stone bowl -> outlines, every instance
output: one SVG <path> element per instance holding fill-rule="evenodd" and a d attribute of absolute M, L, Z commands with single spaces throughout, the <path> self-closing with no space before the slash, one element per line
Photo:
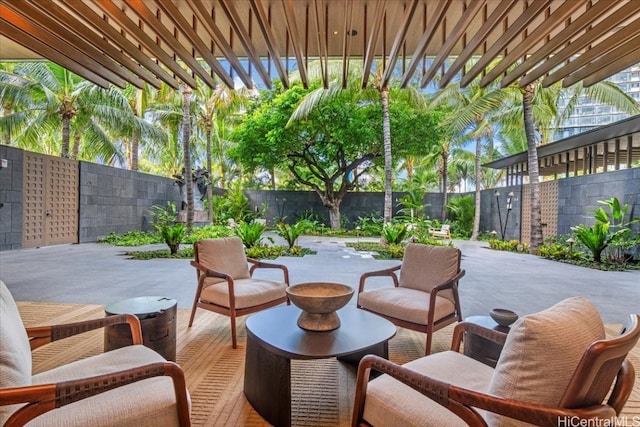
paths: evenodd
<path fill-rule="evenodd" d="M 354 289 L 346 285 L 336 283 L 318 282 L 305 283 L 289 286 L 286 291 L 290 301 L 302 311 L 297 321 L 298 326 L 306 330 L 315 331 L 328 331 L 336 329 L 340 326 L 340 320 L 336 312 L 338 310 L 346 305 L 354 294 Z"/>
<path fill-rule="evenodd" d="M 510 310 L 498 308 L 495 308 L 490 311 L 490 317 L 497 323 L 501 326 L 508 326 L 515 322 L 518 318 L 518 315 L 514 312 Z"/>

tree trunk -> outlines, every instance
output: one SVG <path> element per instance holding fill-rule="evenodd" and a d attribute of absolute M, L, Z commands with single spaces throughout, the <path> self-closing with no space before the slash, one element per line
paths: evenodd
<path fill-rule="evenodd" d="M 76 160 L 78 159 L 79 151 L 79 147 L 81 139 L 81 135 L 79 132 L 75 132 L 74 135 L 73 144 L 71 152 L 72 152 L 71 157 L 72 159 Z"/>
<path fill-rule="evenodd" d="M 471 238 L 471 240 L 477 240 L 479 233 L 480 214 L 481 206 L 481 184 L 482 178 L 481 163 L 482 145 L 482 141 L 481 137 L 476 139 L 475 178 L 476 182 L 475 189 L 475 205 L 474 220 Z"/>
<path fill-rule="evenodd" d="M 329 208 L 330 221 L 330 225 L 332 230 L 336 230 L 340 229 L 341 224 L 340 223 L 340 215 L 339 203 L 333 203 Z"/>
<path fill-rule="evenodd" d="M 211 124 L 209 120 L 206 125 L 205 133 L 206 143 L 206 152 L 207 170 L 209 177 L 210 182 L 213 176 L 212 171 L 212 163 L 211 130 Z M 213 195 L 211 181 L 207 187 L 207 196 L 208 218 L 211 223 L 213 223 Z"/>
<path fill-rule="evenodd" d="M 527 141 L 528 151 L 528 160 L 529 182 L 531 194 L 530 198 L 531 210 L 531 231 L 530 252 L 535 254 L 543 242 L 543 238 L 541 222 L 541 207 L 540 194 L 539 171 L 539 163 L 538 159 L 532 108 L 532 101 L 535 89 L 535 84 L 529 84 L 523 90 L 523 105 L 525 132 Z"/>
<path fill-rule="evenodd" d="M 449 153 L 448 150 L 443 150 L 442 156 L 442 160 L 441 175 L 442 186 L 441 190 L 443 194 L 443 202 L 442 206 L 441 215 L 442 221 L 445 221 L 447 217 L 447 212 L 446 207 L 448 202 L 447 185 L 448 163 L 448 157 Z"/>
<path fill-rule="evenodd" d="M 62 140 L 61 153 L 61 157 L 66 158 L 70 158 L 70 119 L 69 115 L 65 114 L 62 117 Z"/>
<path fill-rule="evenodd" d="M 2 144 L 7 145 L 7 146 L 11 145 L 11 134 L 8 127 L 3 128 L 2 137 Z M 3 108 L 3 116 L 8 117 L 6 116 L 10 116 L 13 112 L 12 107 L 9 105 L 4 105 Z"/>
<path fill-rule="evenodd" d="M 190 139 L 191 131 L 190 108 L 192 89 L 185 84 L 182 89 L 183 95 L 183 118 L 182 129 L 183 145 L 184 167 L 184 174 L 186 189 L 187 204 L 186 227 L 189 233 L 192 226 L 194 215 L 193 187 L 192 170 L 190 154 Z"/>
<path fill-rule="evenodd" d="M 138 161 L 139 139 L 139 131 L 137 127 L 134 127 L 130 144 L 130 170 L 134 171 L 138 171 Z"/>
<path fill-rule="evenodd" d="M 384 223 L 390 223 L 392 218 L 392 164 L 391 141 L 390 128 L 389 105 L 389 88 L 384 86 L 381 90 L 381 94 L 383 118 L 383 129 L 384 151 L 385 186 L 384 207 Z"/>

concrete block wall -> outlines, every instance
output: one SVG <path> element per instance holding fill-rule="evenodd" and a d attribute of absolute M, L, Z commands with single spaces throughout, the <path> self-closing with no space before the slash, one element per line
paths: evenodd
<path fill-rule="evenodd" d="M 23 151 L 15 148 L 4 145 L 0 145 L 0 159 L 6 160 L 7 166 L 0 169 L 0 251 L 4 250 L 17 249 L 22 247 L 23 203 L 22 205 L 23 183 Z"/>
<path fill-rule="evenodd" d="M 94 242 L 112 232 L 121 233 L 133 230 L 149 230 L 151 218 L 149 210 L 153 205 L 166 205 L 167 201 L 173 201 L 179 208 L 181 202 L 179 190 L 173 179 L 85 162 L 80 162 L 80 183 L 79 242 Z"/>
<path fill-rule="evenodd" d="M 599 207 L 605 207 L 597 202 L 600 200 L 606 200 L 616 196 L 622 205 L 628 204 L 630 213 L 640 218 L 640 167 L 622 170 L 558 180 L 558 235 L 571 234 L 571 227 L 580 224 L 590 226 L 594 224 L 593 212 Z M 640 231 L 640 226 L 636 224 L 635 229 Z"/>

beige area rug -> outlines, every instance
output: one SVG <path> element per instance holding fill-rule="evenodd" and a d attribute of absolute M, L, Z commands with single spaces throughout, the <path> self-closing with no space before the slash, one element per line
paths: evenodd
<path fill-rule="evenodd" d="M 198 309 L 193 327 L 187 328 L 189 309 L 179 309 L 177 331 L 177 362 L 184 369 L 192 403 L 192 425 L 197 426 L 269 426 L 253 409 L 244 396 L 243 391 L 244 360 L 246 340 L 243 317 L 238 322 L 238 349 L 232 349 L 228 317 Z M 325 426 L 349 426 L 356 369 L 333 359 L 292 361 L 292 422 L 294 426 L 320 427 Z M 34 351 L 33 356 L 34 372 L 40 372 L 65 363 L 101 352 L 103 347 L 103 333 L 99 330 L 50 344 Z M 71 322 L 104 316 L 104 307 L 96 305 L 53 304 L 26 302 L 17 302 L 26 327 Z M 424 334 L 399 328 L 398 333 L 390 342 L 390 360 L 399 363 L 404 363 L 424 355 Z M 622 415 L 630 420 L 640 416 L 640 383 L 636 383 L 635 387 Z M 450 347 L 452 325 L 434 334 L 433 352 L 442 351 Z M 640 371 L 640 348 L 636 348 L 629 357 L 637 371 Z M 607 326 L 608 333 L 617 334 L 617 326 Z"/>

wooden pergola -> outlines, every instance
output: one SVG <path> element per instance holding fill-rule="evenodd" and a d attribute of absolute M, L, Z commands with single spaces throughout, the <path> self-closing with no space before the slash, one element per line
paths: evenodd
<path fill-rule="evenodd" d="M 288 88 L 289 72 L 296 68 L 304 85 L 309 83 L 308 66 L 311 61 L 320 61 L 325 86 L 329 85 L 328 60 L 342 61 L 342 84 L 346 86 L 351 60 L 362 61 L 361 85 L 368 85 L 372 71 L 378 71 L 382 85 L 387 85 L 393 76 L 403 87 L 416 81 L 422 88 L 434 80 L 440 87 L 459 78 L 463 87 L 480 75 L 482 87 L 498 79 L 503 86 L 515 83 L 523 87 L 541 78 L 544 86 L 560 81 L 567 87 L 581 81 L 588 86 L 640 62 L 640 6 L 636 0 L 180 0 L 3 0 L 0 4 L 0 61 L 46 58 L 103 87 L 113 84 L 122 87 L 128 83 L 141 88 L 145 83 L 158 87 L 163 82 L 177 89 L 182 83 L 195 88 L 197 79 L 212 87 L 221 82 L 233 88 L 238 80 L 250 88 L 260 79 L 267 88 L 276 77 Z M 487 73 L 486 66 L 495 61 L 499 63 Z"/>
<path fill-rule="evenodd" d="M 566 177 L 598 173 L 629 168 L 636 162 L 640 162 L 640 116 L 636 116 L 552 143 L 538 146 L 539 172 L 540 176 Z M 506 171 L 506 185 L 517 185 L 523 183 L 523 177 L 528 175 L 527 166 L 527 151 L 482 165 L 494 169 L 501 169 Z"/>

